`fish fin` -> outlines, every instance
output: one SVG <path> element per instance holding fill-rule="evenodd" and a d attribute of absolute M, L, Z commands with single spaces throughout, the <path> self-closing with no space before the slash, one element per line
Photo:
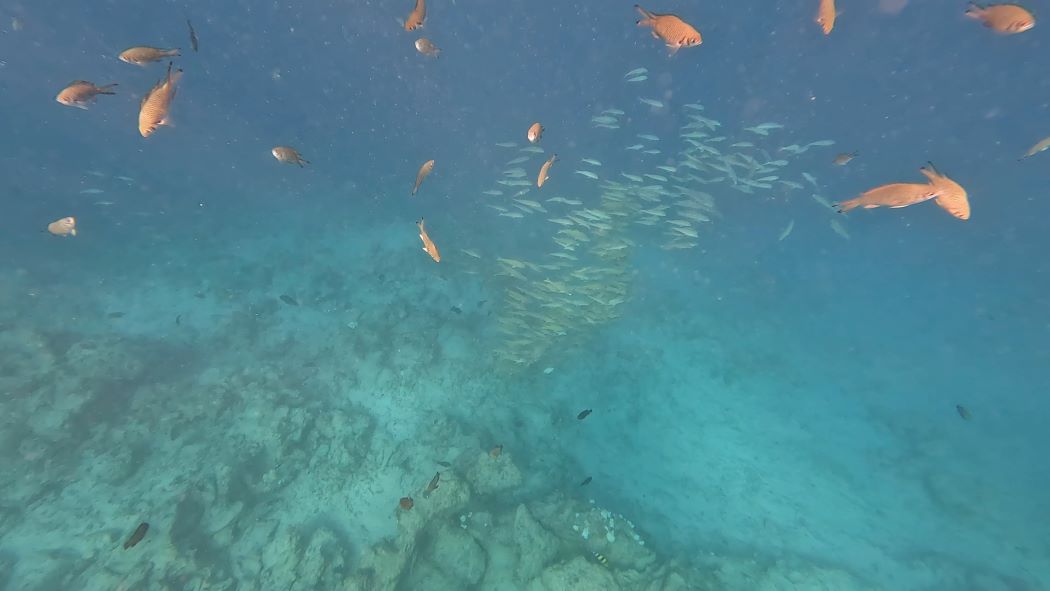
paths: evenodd
<path fill-rule="evenodd" d="M 972 18 L 981 18 L 982 12 L 986 9 L 975 2 L 970 2 L 964 14 Z"/>
<path fill-rule="evenodd" d="M 72 228 L 70 232 L 71 235 L 75 237 L 77 234 L 76 228 Z"/>
<path fill-rule="evenodd" d="M 72 106 L 74 106 L 77 108 L 84 110 L 89 110 L 87 106 L 85 104 L 81 103 L 72 103 Z"/>
<path fill-rule="evenodd" d="M 96 88 L 99 94 L 113 95 L 117 94 L 113 91 L 109 90 L 119 85 L 116 83 L 109 84 L 102 86 Z"/>
<path fill-rule="evenodd" d="M 669 45 L 671 44 L 667 45 L 669 52 L 669 57 L 671 57 L 675 56 L 680 47 L 679 45 Z"/>

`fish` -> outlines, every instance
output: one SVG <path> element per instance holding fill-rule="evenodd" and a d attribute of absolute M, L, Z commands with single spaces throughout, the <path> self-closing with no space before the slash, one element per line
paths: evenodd
<path fill-rule="evenodd" d="M 503 449 L 503 445 L 501 444 L 495 446 L 491 449 L 489 453 L 490 457 L 494 458 L 499 458 L 502 453 Z"/>
<path fill-rule="evenodd" d="M 159 126 L 170 125 L 169 115 L 172 102 L 176 94 L 176 84 L 183 74 L 181 69 L 172 70 L 172 62 L 169 62 L 166 77 L 155 85 L 144 97 L 140 106 L 139 121 L 139 133 L 145 138 L 154 133 Z"/>
<path fill-rule="evenodd" d="M 119 312 L 112 312 L 107 314 L 107 318 L 114 319 L 118 319 L 123 318 L 126 314 L 125 312 L 121 312 L 117 311 Z"/>
<path fill-rule="evenodd" d="M 625 150 L 640 150 L 644 148 L 644 144 L 635 144 L 625 148 Z"/>
<path fill-rule="evenodd" d="M 272 148 L 271 152 L 275 159 L 282 163 L 296 164 L 302 168 L 305 164 L 309 164 L 309 161 L 305 160 L 296 149 L 288 146 L 277 146 Z"/>
<path fill-rule="evenodd" d="M 589 476 L 588 476 L 581 482 L 579 486 L 585 486 L 591 483 L 593 477 Z"/>
<path fill-rule="evenodd" d="M 825 36 L 830 35 L 834 27 L 837 15 L 834 0 L 820 0 L 817 14 L 814 21 L 820 26 Z"/>
<path fill-rule="evenodd" d="M 589 164 L 593 166 L 602 166 L 602 164 L 599 160 L 588 158 L 582 158 L 581 161 L 585 163 Z"/>
<path fill-rule="evenodd" d="M 637 134 L 637 138 L 638 137 L 645 140 L 652 141 L 659 141 L 659 137 L 651 134 Z"/>
<path fill-rule="evenodd" d="M 780 234 L 777 241 L 782 241 L 788 237 L 791 233 L 794 227 L 795 223 L 793 219 L 792 219 L 784 230 Z"/>
<path fill-rule="evenodd" d="M 434 167 L 435 160 L 431 159 L 422 164 L 417 173 L 416 179 L 411 194 L 415 195 L 424 179 L 431 173 Z"/>
<path fill-rule="evenodd" d="M 961 220 L 966 220 L 970 218 L 971 211 L 966 190 L 957 183 L 939 172 L 931 161 L 925 166 L 920 168 L 920 172 L 929 179 L 931 184 L 939 192 L 934 200 L 936 204 L 953 216 Z"/>
<path fill-rule="evenodd" d="M 499 142 L 495 144 L 495 146 L 505 148 L 511 148 L 516 147 L 516 143 L 512 142 Z"/>
<path fill-rule="evenodd" d="M 414 501 L 411 497 L 402 497 L 399 501 L 399 508 L 405 511 L 411 510 L 414 506 Z"/>
<path fill-rule="evenodd" d="M 958 415 L 964 420 L 971 420 L 972 416 L 971 412 L 964 406 L 958 403 L 955 407 Z"/>
<path fill-rule="evenodd" d="M 199 41 L 196 33 L 189 18 L 186 20 L 189 32 L 191 47 L 194 52 L 198 52 L 199 46 Z"/>
<path fill-rule="evenodd" d="M 509 166 L 512 165 L 519 164 L 525 162 L 529 160 L 529 156 L 523 156 L 512 159 L 505 164 Z"/>
<path fill-rule="evenodd" d="M 436 462 L 439 466 L 447 468 L 451 468 L 452 464 L 450 462 L 444 461 L 436 461 Z"/>
<path fill-rule="evenodd" d="M 985 26 L 1000 34 L 1015 34 L 1027 31 L 1033 28 L 1036 23 L 1034 15 L 1026 9 L 1016 4 L 1005 3 L 982 6 L 971 2 L 964 14 L 969 17 L 981 21 Z"/>
<path fill-rule="evenodd" d="M 136 546 L 145 536 L 149 528 L 149 524 L 146 522 L 141 522 L 128 539 L 124 542 L 123 547 L 126 550 Z"/>
<path fill-rule="evenodd" d="M 541 188 L 548 179 L 549 170 L 557 158 L 556 154 L 552 154 L 552 156 L 542 165 L 537 178 L 537 187 Z"/>
<path fill-rule="evenodd" d="M 597 551 L 593 551 L 592 554 L 596 561 L 604 566 L 608 566 L 608 559 L 604 555 Z"/>
<path fill-rule="evenodd" d="M 937 196 L 939 192 L 932 184 L 920 183 L 892 183 L 879 186 L 864 192 L 860 196 L 834 204 L 839 213 L 844 213 L 858 207 L 869 209 L 881 207 L 902 208 L 931 199 Z"/>
<path fill-rule="evenodd" d="M 50 223 L 47 227 L 48 232 L 56 236 L 77 236 L 76 225 L 76 219 L 71 216 L 62 218 Z"/>
<path fill-rule="evenodd" d="M 527 146 L 520 149 L 519 151 L 523 152 L 532 153 L 538 153 L 542 154 L 544 152 L 543 148 L 536 146 Z"/>
<path fill-rule="evenodd" d="M 834 164 L 839 166 L 843 166 L 847 164 L 852 160 L 857 157 L 858 153 L 857 151 L 852 151 L 854 152 L 842 153 L 836 155 L 832 162 Z"/>
<path fill-rule="evenodd" d="M 181 325 L 181 321 L 182 315 L 180 314 L 176 316 L 175 321 L 176 325 Z"/>
<path fill-rule="evenodd" d="M 475 259 L 480 259 L 482 258 L 480 254 L 479 254 L 475 251 L 467 249 L 461 249 L 461 251 Z"/>
<path fill-rule="evenodd" d="M 624 75 L 624 78 L 629 78 L 648 73 L 647 69 L 643 67 L 639 67 L 632 70 L 628 72 Z"/>
<path fill-rule="evenodd" d="M 441 257 L 439 251 L 435 244 L 429 236 L 425 228 L 425 220 L 421 218 L 417 223 L 420 238 L 423 243 L 423 250 L 436 262 L 441 262 Z"/>
<path fill-rule="evenodd" d="M 576 418 L 581 421 L 585 419 L 586 417 L 592 413 L 592 409 L 585 409 L 578 413 Z"/>
<path fill-rule="evenodd" d="M 654 99 L 648 98 L 639 98 L 639 101 L 647 105 L 651 106 L 655 108 L 662 108 L 666 105 L 660 101 Z"/>
<path fill-rule="evenodd" d="M 649 77 L 643 75 L 643 76 L 634 77 L 634 78 L 627 79 L 627 82 L 632 83 L 645 82 L 648 78 Z"/>
<path fill-rule="evenodd" d="M 673 14 L 658 14 L 650 12 L 636 4 L 635 9 L 644 17 L 635 23 L 641 27 L 650 27 L 654 38 L 664 41 L 669 50 L 670 55 L 675 55 L 680 48 L 698 46 L 703 42 L 700 32 L 679 17 Z"/>
<path fill-rule="evenodd" d="M 503 192 L 499 190 L 488 190 L 483 192 L 483 194 L 491 196 L 498 196 L 503 195 Z"/>
<path fill-rule="evenodd" d="M 843 225 L 836 219 L 830 219 L 830 226 L 833 231 L 841 237 L 848 240 L 850 236 Z"/>
<path fill-rule="evenodd" d="M 105 193 L 102 189 L 93 188 L 89 188 L 87 189 L 80 190 L 80 194 L 92 195 Z"/>
<path fill-rule="evenodd" d="M 428 57 L 438 57 L 442 51 L 432 42 L 426 38 L 421 38 L 415 41 L 414 46 L 419 53 Z"/>
<path fill-rule="evenodd" d="M 87 110 L 89 104 L 93 103 L 98 95 L 116 95 L 111 89 L 119 85 L 115 83 L 102 86 L 98 86 L 91 82 L 82 80 L 75 80 L 58 93 L 55 100 L 61 104 Z"/>
<path fill-rule="evenodd" d="M 539 122 L 536 122 L 531 125 L 527 131 L 527 138 L 530 143 L 534 144 L 538 142 L 541 138 L 544 128 Z"/>
<path fill-rule="evenodd" d="M 170 49 L 165 49 L 146 46 L 135 46 L 127 49 L 120 53 L 118 57 L 121 61 L 137 65 L 144 66 L 149 63 L 172 57 L 180 57 L 180 49 L 176 48 Z"/>
<path fill-rule="evenodd" d="M 666 177 L 659 175 L 652 174 L 648 173 L 644 173 L 643 176 L 647 177 L 653 180 L 655 180 L 661 182 L 667 182 L 668 180 Z"/>
<path fill-rule="evenodd" d="M 598 180 L 598 176 L 594 173 L 589 171 L 581 170 L 577 170 L 573 172 L 594 180 Z"/>
<path fill-rule="evenodd" d="M 1047 150 L 1050 146 L 1050 136 L 1041 140 L 1031 147 L 1019 160 L 1023 160 L 1032 156 L 1040 152 Z"/>
<path fill-rule="evenodd" d="M 287 305 L 298 307 L 300 303 L 296 299 L 287 294 L 283 294 L 278 298 Z"/>
<path fill-rule="evenodd" d="M 826 147 L 834 145 L 836 141 L 828 139 L 830 140 L 819 140 L 810 142 L 805 146 L 807 149 L 811 147 Z"/>
<path fill-rule="evenodd" d="M 625 112 L 619 109 L 613 108 L 608 108 L 610 109 L 606 109 L 601 113 L 606 114 L 608 114 L 617 116 L 621 116 L 625 114 Z"/>
<path fill-rule="evenodd" d="M 437 472 L 426 487 L 424 491 L 424 497 L 428 497 L 432 492 L 438 488 L 440 481 L 440 472 Z"/>
<path fill-rule="evenodd" d="M 412 31 L 421 27 L 422 27 L 426 18 L 426 11 L 425 0 L 417 0 L 414 8 L 409 14 L 404 23 L 404 31 Z"/>

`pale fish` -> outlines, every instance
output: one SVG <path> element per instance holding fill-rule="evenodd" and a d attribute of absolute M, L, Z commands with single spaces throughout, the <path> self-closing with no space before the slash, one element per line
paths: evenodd
<path fill-rule="evenodd" d="M 588 158 L 583 158 L 581 161 L 588 164 L 595 166 L 602 166 L 602 164 L 599 160 Z"/>
<path fill-rule="evenodd" d="M 528 146 L 520 149 L 519 151 L 524 152 L 541 154 L 544 153 L 543 148 L 536 146 Z"/>
<path fill-rule="evenodd" d="M 644 146 L 643 144 L 635 144 L 624 148 L 627 150 L 640 150 L 645 147 Z"/>
<path fill-rule="evenodd" d="M 849 239 L 850 237 L 843 224 L 837 219 L 830 219 L 830 226 L 833 231 L 841 237 L 845 239 Z"/>
<path fill-rule="evenodd" d="M 660 108 L 664 108 L 665 104 L 660 101 L 654 99 L 648 98 L 639 98 L 639 101 L 643 103 L 652 107 L 660 109 Z"/>
<path fill-rule="evenodd" d="M 640 67 L 632 70 L 628 72 L 624 75 L 624 78 L 628 78 L 644 74 L 645 74 L 649 71 L 644 67 Z"/>
<path fill-rule="evenodd" d="M 652 141 L 659 141 L 659 137 L 651 134 L 637 134 L 637 138 L 638 137 L 645 140 Z"/>
<path fill-rule="evenodd" d="M 792 219 L 784 230 L 780 234 L 777 241 L 782 241 L 788 237 L 792 233 L 795 223 L 793 219 Z"/>
<path fill-rule="evenodd" d="M 505 148 L 512 148 L 517 146 L 515 142 L 500 142 L 495 144 L 495 146 Z"/>
<path fill-rule="evenodd" d="M 634 77 L 627 80 L 628 83 L 636 83 L 645 81 L 649 78 L 648 77 L 643 75 L 643 76 Z"/>
<path fill-rule="evenodd" d="M 594 180 L 598 180 L 598 176 L 594 173 L 589 171 L 583 170 L 575 170 L 574 173 L 579 174 L 586 177 Z"/>

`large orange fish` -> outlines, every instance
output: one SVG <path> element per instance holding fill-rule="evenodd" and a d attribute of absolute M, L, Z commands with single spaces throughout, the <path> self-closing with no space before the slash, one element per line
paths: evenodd
<path fill-rule="evenodd" d="M 173 72 L 171 62 L 169 62 L 167 73 L 165 78 L 157 83 L 144 97 L 141 104 L 139 116 L 139 131 L 144 138 L 150 136 L 159 126 L 170 125 L 169 115 L 171 104 L 176 94 L 176 84 L 181 77 L 183 71 L 179 68 Z"/>
<path fill-rule="evenodd" d="M 674 14 L 660 14 L 652 13 L 638 5 L 635 5 L 636 10 L 644 17 L 637 22 L 637 26 L 651 27 L 653 37 L 664 41 L 672 56 L 682 47 L 690 47 L 699 46 L 702 42 L 701 34 L 692 26 Z"/>
<path fill-rule="evenodd" d="M 138 65 L 143 66 L 149 63 L 172 57 L 180 57 L 180 49 L 166 49 L 144 46 L 138 46 L 126 49 L 118 56 L 121 61 Z"/>
<path fill-rule="evenodd" d="M 821 28 L 825 35 L 829 35 L 832 31 L 834 27 L 837 15 L 834 0 L 820 0 L 817 14 L 815 21 Z"/>
<path fill-rule="evenodd" d="M 407 31 L 412 31 L 421 27 L 422 27 L 426 18 L 426 11 L 425 0 L 416 0 L 415 8 L 411 12 L 406 19 L 404 25 L 404 29 Z"/>
<path fill-rule="evenodd" d="M 438 249 L 429 236 L 425 228 L 425 219 L 420 219 L 417 223 L 419 231 L 419 236 L 423 243 L 423 250 L 436 262 L 441 262 L 441 257 Z"/>
<path fill-rule="evenodd" d="M 893 183 L 880 186 L 866 191 L 859 196 L 836 204 L 838 211 L 844 213 L 858 207 L 869 209 L 881 207 L 902 208 L 934 198 L 939 194 L 939 190 L 931 184 L 921 183 Z"/>
<path fill-rule="evenodd" d="M 935 199 L 935 203 L 943 209 L 955 217 L 962 220 L 968 220 L 971 212 L 966 190 L 956 182 L 939 172 L 931 162 L 919 170 L 930 180 L 930 184 L 939 192 Z"/>
<path fill-rule="evenodd" d="M 309 161 L 305 160 L 296 149 L 288 146 L 277 146 L 272 148 L 271 152 L 275 159 L 282 163 L 287 163 L 296 164 L 302 168 L 305 164 L 309 164 Z"/>
<path fill-rule="evenodd" d="M 56 96 L 56 101 L 64 105 L 76 107 L 86 110 L 88 104 L 93 103 L 98 95 L 102 94 L 107 95 L 112 95 L 117 94 L 110 89 L 117 86 L 116 83 L 103 86 L 97 86 L 89 81 L 77 80 L 72 82 Z"/>
<path fill-rule="evenodd" d="M 527 131 L 527 138 L 530 143 L 534 144 L 538 142 L 541 138 L 544 128 L 539 122 L 536 122 L 531 125 Z"/>
<path fill-rule="evenodd" d="M 556 154 L 552 154 L 552 156 L 542 165 L 537 178 L 537 187 L 541 188 L 548 179 L 550 169 L 556 159 Z"/>
<path fill-rule="evenodd" d="M 964 14 L 981 22 L 987 27 L 998 33 L 1005 34 L 1014 34 L 1026 31 L 1035 26 L 1035 16 L 1026 9 L 1016 4 L 998 4 L 982 6 L 972 2 Z"/>
<path fill-rule="evenodd" d="M 429 160 L 423 163 L 418 171 L 414 186 L 411 194 L 415 195 L 424 179 L 432 172 L 435 162 L 434 160 Z"/>

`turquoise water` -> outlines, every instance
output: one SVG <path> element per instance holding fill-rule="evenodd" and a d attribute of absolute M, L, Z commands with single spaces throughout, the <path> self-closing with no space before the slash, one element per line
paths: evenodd
<path fill-rule="evenodd" d="M 423 29 L 402 29 L 413 2 L 88 4 L 0 3 L 0 104 L 4 121 L 0 237 L 0 590 L 247 590 L 763 590 L 1026 591 L 1050 588 L 1046 451 L 1048 360 L 1045 153 L 1017 160 L 1049 132 L 1044 26 L 1005 37 L 964 16 L 961 2 L 841 2 L 837 26 L 826 38 L 813 21 L 818 2 L 672 2 L 647 9 L 678 14 L 702 31 L 704 43 L 669 56 L 628 3 L 432 0 Z M 968 191 L 973 216 L 956 220 L 932 202 L 838 214 L 830 204 L 890 182 L 926 182 L 918 169 L 929 161 Z M 136 130 L 140 100 L 164 75 L 165 61 L 138 67 L 116 57 L 135 44 L 183 48 L 171 125 L 144 139 Z M 73 79 L 120 85 L 84 110 L 58 104 L 54 95 Z M 311 163 L 303 168 L 277 162 L 269 151 L 292 145 Z M 47 224 L 74 215 L 77 236 L 51 236 Z M 441 262 L 424 253 L 415 222 L 423 218 Z M 436 168 L 410 197 L 419 165 L 432 158 Z M 430 59 L 412 46 L 423 35 L 443 51 Z M 532 152 L 525 131 L 538 120 L 546 130 Z M 541 165 L 555 153 L 548 182 L 534 186 Z M 198 53 L 189 49 L 187 17 L 201 39 Z M 855 151 L 856 159 L 836 167 L 835 155 Z M 123 547 L 144 521 L 143 539 Z"/>

